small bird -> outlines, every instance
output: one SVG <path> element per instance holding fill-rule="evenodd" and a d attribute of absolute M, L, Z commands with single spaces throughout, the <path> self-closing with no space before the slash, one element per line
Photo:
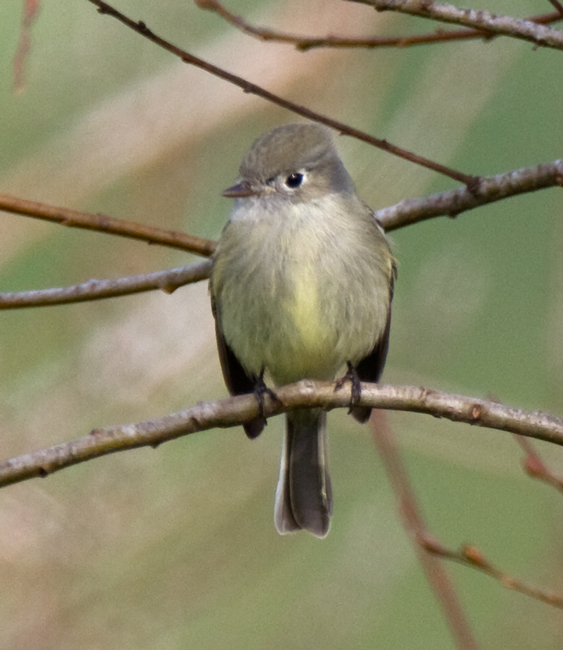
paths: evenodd
<path fill-rule="evenodd" d="M 214 257 L 210 288 L 220 362 L 227 387 L 232 395 L 255 393 L 260 401 L 268 390 L 264 381 L 266 371 L 277 387 L 304 379 L 333 380 L 344 365 L 349 369 L 343 380 L 352 380 L 351 414 L 360 422 L 368 421 L 372 409 L 353 404 L 359 396 L 360 381 L 377 382 L 383 370 L 388 350 L 392 294 L 397 269 L 388 241 L 368 205 L 361 200 L 335 148 L 329 129 L 316 124 L 287 124 L 261 135 L 244 155 L 236 184 L 223 192 L 223 196 L 236 199 L 231 215 L 221 234 Z M 274 522 L 280 535 L 304 528 L 320 538 L 328 535 L 332 510 L 331 484 L 327 464 L 326 412 L 319 408 L 295 410 L 286 414 L 286 430 L 275 502 Z M 266 422 L 260 415 L 243 425 L 248 438 L 259 436 Z"/>

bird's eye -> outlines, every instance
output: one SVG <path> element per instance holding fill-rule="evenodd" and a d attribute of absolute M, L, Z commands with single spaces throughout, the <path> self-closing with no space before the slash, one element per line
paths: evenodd
<path fill-rule="evenodd" d="M 292 173 L 286 178 L 285 183 L 289 188 L 294 189 L 298 187 L 302 184 L 304 177 L 303 173 Z"/>

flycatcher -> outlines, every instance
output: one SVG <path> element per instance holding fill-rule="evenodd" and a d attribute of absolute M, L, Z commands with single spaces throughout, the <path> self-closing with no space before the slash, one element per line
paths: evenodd
<path fill-rule="evenodd" d="M 276 128 L 259 137 L 244 156 L 236 184 L 223 192 L 223 196 L 235 199 L 233 210 L 219 240 L 210 281 L 210 289 L 219 355 L 226 385 L 232 395 L 256 392 L 260 400 L 265 390 L 264 373 L 268 373 L 277 387 L 303 379 L 332 380 L 345 365 L 357 396 L 360 381 L 378 382 L 385 363 L 388 347 L 395 264 L 388 241 L 370 209 L 359 196 L 338 155 L 328 128 L 313 124 L 293 124 Z M 275 525 L 281 535 L 303 528 L 322 538 L 328 533 L 332 508 L 331 487 L 327 464 L 326 413 L 320 409 L 302 409 L 288 413 L 279 480 L 275 500 Z M 243 425 L 250 439 L 260 434 L 266 422 L 262 416 Z M 360 422 L 368 421 L 370 408 L 352 405 L 351 414 Z"/>

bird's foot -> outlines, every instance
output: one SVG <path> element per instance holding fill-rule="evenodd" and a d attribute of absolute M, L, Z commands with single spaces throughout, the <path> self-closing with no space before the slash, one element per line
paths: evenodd
<path fill-rule="evenodd" d="M 361 396 L 361 381 L 355 368 L 349 360 L 347 363 L 347 371 L 341 378 L 336 381 L 335 392 L 339 390 L 349 381 L 351 385 L 351 396 L 348 413 L 352 412 L 353 407 L 359 403 Z"/>
<path fill-rule="evenodd" d="M 254 394 L 258 402 L 260 415 L 266 424 L 266 419 L 264 414 L 265 408 L 264 398 L 267 394 L 271 399 L 281 405 L 281 401 L 273 390 L 268 387 L 263 379 L 264 371 L 262 371 L 256 380 L 254 388 Z"/>

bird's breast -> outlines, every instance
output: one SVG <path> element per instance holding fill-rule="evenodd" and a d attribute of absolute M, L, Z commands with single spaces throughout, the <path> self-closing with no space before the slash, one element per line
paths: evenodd
<path fill-rule="evenodd" d="M 366 242 L 351 240 L 350 233 L 324 227 L 326 222 L 318 219 L 292 220 L 289 214 L 287 219 L 272 223 L 257 221 L 252 224 L 231 223 L 223 238 L 214 273 L 215 294 L 219 293 L 221 324 L 226 340 L 239 360 L 249 373 L 258 374 L 264 369 L 268 370 L 277 384 L 289 383 L 301 379 L 332 379 L 345 362 L 359 360 L 373 348 L 385 326 L 388 302 L 388 278 L 376 255 L 361 256 L 361 248 Z M 360 245 L 360 262 L 356 261 Z"/>

